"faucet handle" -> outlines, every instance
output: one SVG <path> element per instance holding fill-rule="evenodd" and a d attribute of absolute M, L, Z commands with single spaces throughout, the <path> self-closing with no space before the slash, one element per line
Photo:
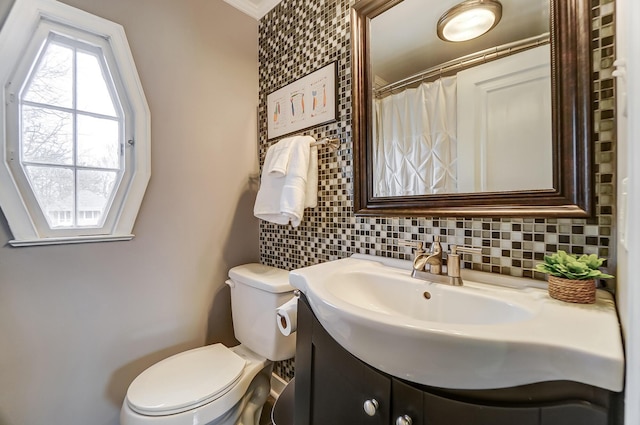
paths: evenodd
<path fill-rule="evenodd" d="M 440 241 L 440 236 L 438 235 L 434 235 L 433 241 L 430 248 L 431 253 L 441 256 L 442 252 L 442 247 Z"/>
<path fill-rule="evenodd" d="M 456 255 L 457 255 L 459 251 L 461 253 L 478 254 L 482 254 L 482 249 L 480 248 L 467 247 L 465 246 L 451 245 L 451 254 Z"/>
<path fill-rule="evenodd" d="M 415 249 L 415 255 L 419 255 L 424 253 L 423 245 L 423 241 L 409 240 L 401 240 L 397 242 L 399 246 L 407 246 L 414 247 Z"/>
<path fill-rule="evenodd" d="M 450 245 L 451 251 L 448 257 L 447 266 L 447 273 L 451 280 L 453 285 L 459 286 L 464 284 L 463 283 L 460 272 L 461 266 L 460 257 L 460 253 L 481 254 L 482 250 L 479 248 L 466 247 L 464 246 Z"/>

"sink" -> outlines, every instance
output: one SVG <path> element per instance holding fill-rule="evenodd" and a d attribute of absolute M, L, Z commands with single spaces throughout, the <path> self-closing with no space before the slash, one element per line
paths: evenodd
<path fill-rule="evenodd" d="M 291 285 L 303 292 L 321 324 L 338 343 L 360 360 L 391 375 L 413 382 L 436 387 L 456 389 L 495 389 L 548 381 L 565 380 L 579 382 L 614 391 L 622 391 L 624 362 L 620 331 L 613 299 L 607 292 L 599 290 L 596 304 L 588 305 L 568 304 L 548 297 L 545 282 L 488 273 L 463 270 L 464 287 L 452 286 L 415 279 L 410 276 L 411 262 L 357 254 L 349 258 L 324 263 L 292 271 L 289 276 Z"/>
<path fill-rule="evenodd" d="M 405 324 L 412 323 L 419 326 L 425 326 L 432 322 L 439 323 L 478 325 L 494 324 L 514 322 L 530 319 L 534 316 L 534 310 L 525 304 L 499 298 L 492 294 L 474 287 L 470 289 L 428 283 L 413 279 L 408 279 L 397 271 L 379 270 L 361 270 L 345 272 L 340 278 L 327 281 L 324 287 L 330 298 L 337 300 L 348 309 L 358 309 L 364 316 L 368 313 L 380 315 L 378 320 L 399 321 Z"/>

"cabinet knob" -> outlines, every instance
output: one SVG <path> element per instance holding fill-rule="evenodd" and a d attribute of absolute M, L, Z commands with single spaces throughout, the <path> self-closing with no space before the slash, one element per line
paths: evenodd
<path fill-rule="evenodd" d="M 364 403 L 363 408 L 365 412 L 368 416 L 374 416 L 379 408 L 379 404 L 376 399 L 369 399 L 371 400 L 366 400 Z"/>
<path fill-rule="evenodd" d="M 395 422 L 395 425 L 412 425 L 412 420 L 410 416 L 408 415 L 404 415 L 398 417 Z"/>

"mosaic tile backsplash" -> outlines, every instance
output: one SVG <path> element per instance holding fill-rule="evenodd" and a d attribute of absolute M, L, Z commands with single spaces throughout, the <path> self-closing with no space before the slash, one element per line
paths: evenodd
<path fill-rule="evenodd" d="M 259 22 L 259 85 L 260 89 L 259 120 L 259 143 L 260 157 L 263 162 L 268 147 L 278 140 L 267 140 L 266 96 L 270 93 L 334 61 L 338 63 L 338 118 L 336 122 L 314 128 L 303 133 L 319 138 L 327 136 L 339 138 L 342 143 L 337 153 L 319 149 L 319 168 L 318 207 L 305 211 L 305 217 L 300 227 L 282 226 L 260 221 L 260 256 L 263 263 L 289 270 L 362 253 L 405 259 L 412 259 L 411 248 L 398 246 L 398 241 L 412 239 L 425 241 L 429 245 L 435 235 L 440 235 L 445 251 L 448 244 L 462 244 L 482 248 L 482 254 L 464 257 L 464 267 L 496 273 L 540 279 L 546 278 L 532 269 L 545 255 L 560 249 L 577 254 L 594 253 L 607 259 L 606 265 L 610 272 L 615 268 L 614 216 L 615 212 L 615 90 L 612 76 L 614 56 L 614 0 L 592 0 L 593 89 L 594 145 L 596 196 L 596 216 L 591 219 L 491 218 L 354 217 L 353 212 L 353 173 L 351 127 L 351 112 L 350 7 L 356 0 L 283 0 Z M 289 380 L 294 372 L 293 360 L 276 364 L 275 373 Z"/>

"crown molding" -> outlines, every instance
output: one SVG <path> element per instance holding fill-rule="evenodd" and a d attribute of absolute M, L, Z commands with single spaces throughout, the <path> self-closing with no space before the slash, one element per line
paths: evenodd
<path fill-rule="evenodd" d="M 227 3 L 246 14 L 252 17 L 257 20 L 261 19 L 265 15 L 282 0 L 223 0 Z"/>

